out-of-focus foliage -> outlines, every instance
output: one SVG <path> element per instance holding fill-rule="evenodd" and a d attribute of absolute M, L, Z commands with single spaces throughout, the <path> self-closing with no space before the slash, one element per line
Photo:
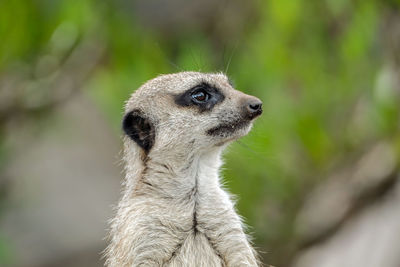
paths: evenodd
<path fill-rule="evenodd" d="M 371 143 L 379 139 L 387 139 L 396 144 L 400 154 L 399 117 L 399 95 L 390 82 L 390 61 L 385 52 L 385 18 L 393 12 L 399 14 L 400 2 L 371 0 L 355 1 L 333 0 L 316 1 L 294 0 L 248 1 L 247 5 L 252 6 L 251 20 L 244 20 L 234 33 L 225 38 L 219 38 L 224 31 L 206 27 L 194 27 L 172 24 L 169 32 L 148 26 L 137 18 L 135 6 L 126 1 L 9 0 L 0 2 L 0 72 L 5 74 L 17 71 L 29 79 L 36 79 L 53 74 L 72 50 L 85 38 L 91 36 L 106 47 L 105 54 L 85 87 L 107 115 L 117 137 L 120 133 L 120 122 L 123 103 L 135 89 L 147 80 L 159 74 L 187 70 L 210 71 L 226 71 L 238 88 L 263 100 L 264 115 L 256 122 L 251 134 L 232 146 L 226 156 L 226 182 L 231 191 L 239 196 L 238 208 L 255 234 L 255 242 L 271 263 L 283 264 L 294 247 L 294 235 L 293 224 L 296 212 L 308 190 L 334 168 L 349 161 Z M 227 0 L 218 12 L 234 22 L 236 17 L 223 12 L 230 4 Z M 4 246 L 0 236 L 0 263 L 6 259 Z M 215 20 L 215 28 L 221 25 Z"/>

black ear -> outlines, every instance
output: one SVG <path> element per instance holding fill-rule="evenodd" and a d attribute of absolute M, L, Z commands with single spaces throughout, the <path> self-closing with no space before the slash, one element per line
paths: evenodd
<path fill-rule="evenodd" d="M 142 112 L 138 110 L 133 110 L 125 115 L 123 119 L 122 127 L 125 133 L 142 148 L 148 153 L 154 144 L 155 140 L 155 134 L 154 127 L 150 120 L 143 116 Z"/>

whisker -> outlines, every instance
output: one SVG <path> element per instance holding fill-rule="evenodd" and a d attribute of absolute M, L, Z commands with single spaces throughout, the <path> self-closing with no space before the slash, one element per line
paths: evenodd
<path fill-rule="evenodd" d="M 234 54 L 238 46 L 238 41 L 236 41 L 235 45 L 229 58 L 227 65 L 225 69 L 225 74 L 228 74 L 229 68 Z"/>
<path fill-rule="evenodd" d="M 190 52 L 192 59 L 196 65 L 197 69 L 197 71 L 201 71 L 201 68 L 200 68 L 195 56 L 192 49 L 190 49 Z"/>
<path fill-rule="evenodd" d="M 161 47 L 159 42 L 156 42 L 156 44 L 163 55 L 166 59 L 169 64 L 177 70 L 179 71 L 183 71 L 184 70 L 171 60 L 169 58 Z"/>

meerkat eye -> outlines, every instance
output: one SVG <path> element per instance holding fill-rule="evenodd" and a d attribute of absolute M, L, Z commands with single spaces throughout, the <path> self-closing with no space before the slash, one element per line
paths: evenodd
<path fill-rule="evenodd" d="M 203 103 L 207 101 L 210 97 L 210 96 L 205 90 L 201 89 L 192 93 L 191 96 L 194 101 L 198 103 Z"/>
<path fill-rule="evenodd" d="M 225 97 L 218 88 L 217 88 L 207 83 L 203 82 L 189 89 L 182 93 L 174 96 L 175 102 L 178 106 L 187 107 L 197 107 L 200 112 L 208 111 L 212 109 L 215 105 L 223 101 Z"/>

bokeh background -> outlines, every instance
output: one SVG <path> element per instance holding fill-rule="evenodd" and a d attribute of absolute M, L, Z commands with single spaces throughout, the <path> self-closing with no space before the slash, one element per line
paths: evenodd
<path fill-rule="evenodd" d="M 228 189 L 238 196 L 238 209 L 245 219 L 264 262 L 275 266 L 314 267 L 347 266 L 400 267 L 400 0 L 205 0 L 201 1 L 123 0 L 2 0 L 0 4 L 0 266 L 102 266 L 101 252 L 106 245 L 107 221 L 113 216 L 112 205 L 117 204 L 123 175 L 120 162 L 122 105 L 131 93 L 147 80 L 160 74 L 189 70 L 209 72 L 225 71 L 239 90 L 258 96 L 264 103 L 264 112 L 251 133 L 227 149 L 224 172 Z"/>

